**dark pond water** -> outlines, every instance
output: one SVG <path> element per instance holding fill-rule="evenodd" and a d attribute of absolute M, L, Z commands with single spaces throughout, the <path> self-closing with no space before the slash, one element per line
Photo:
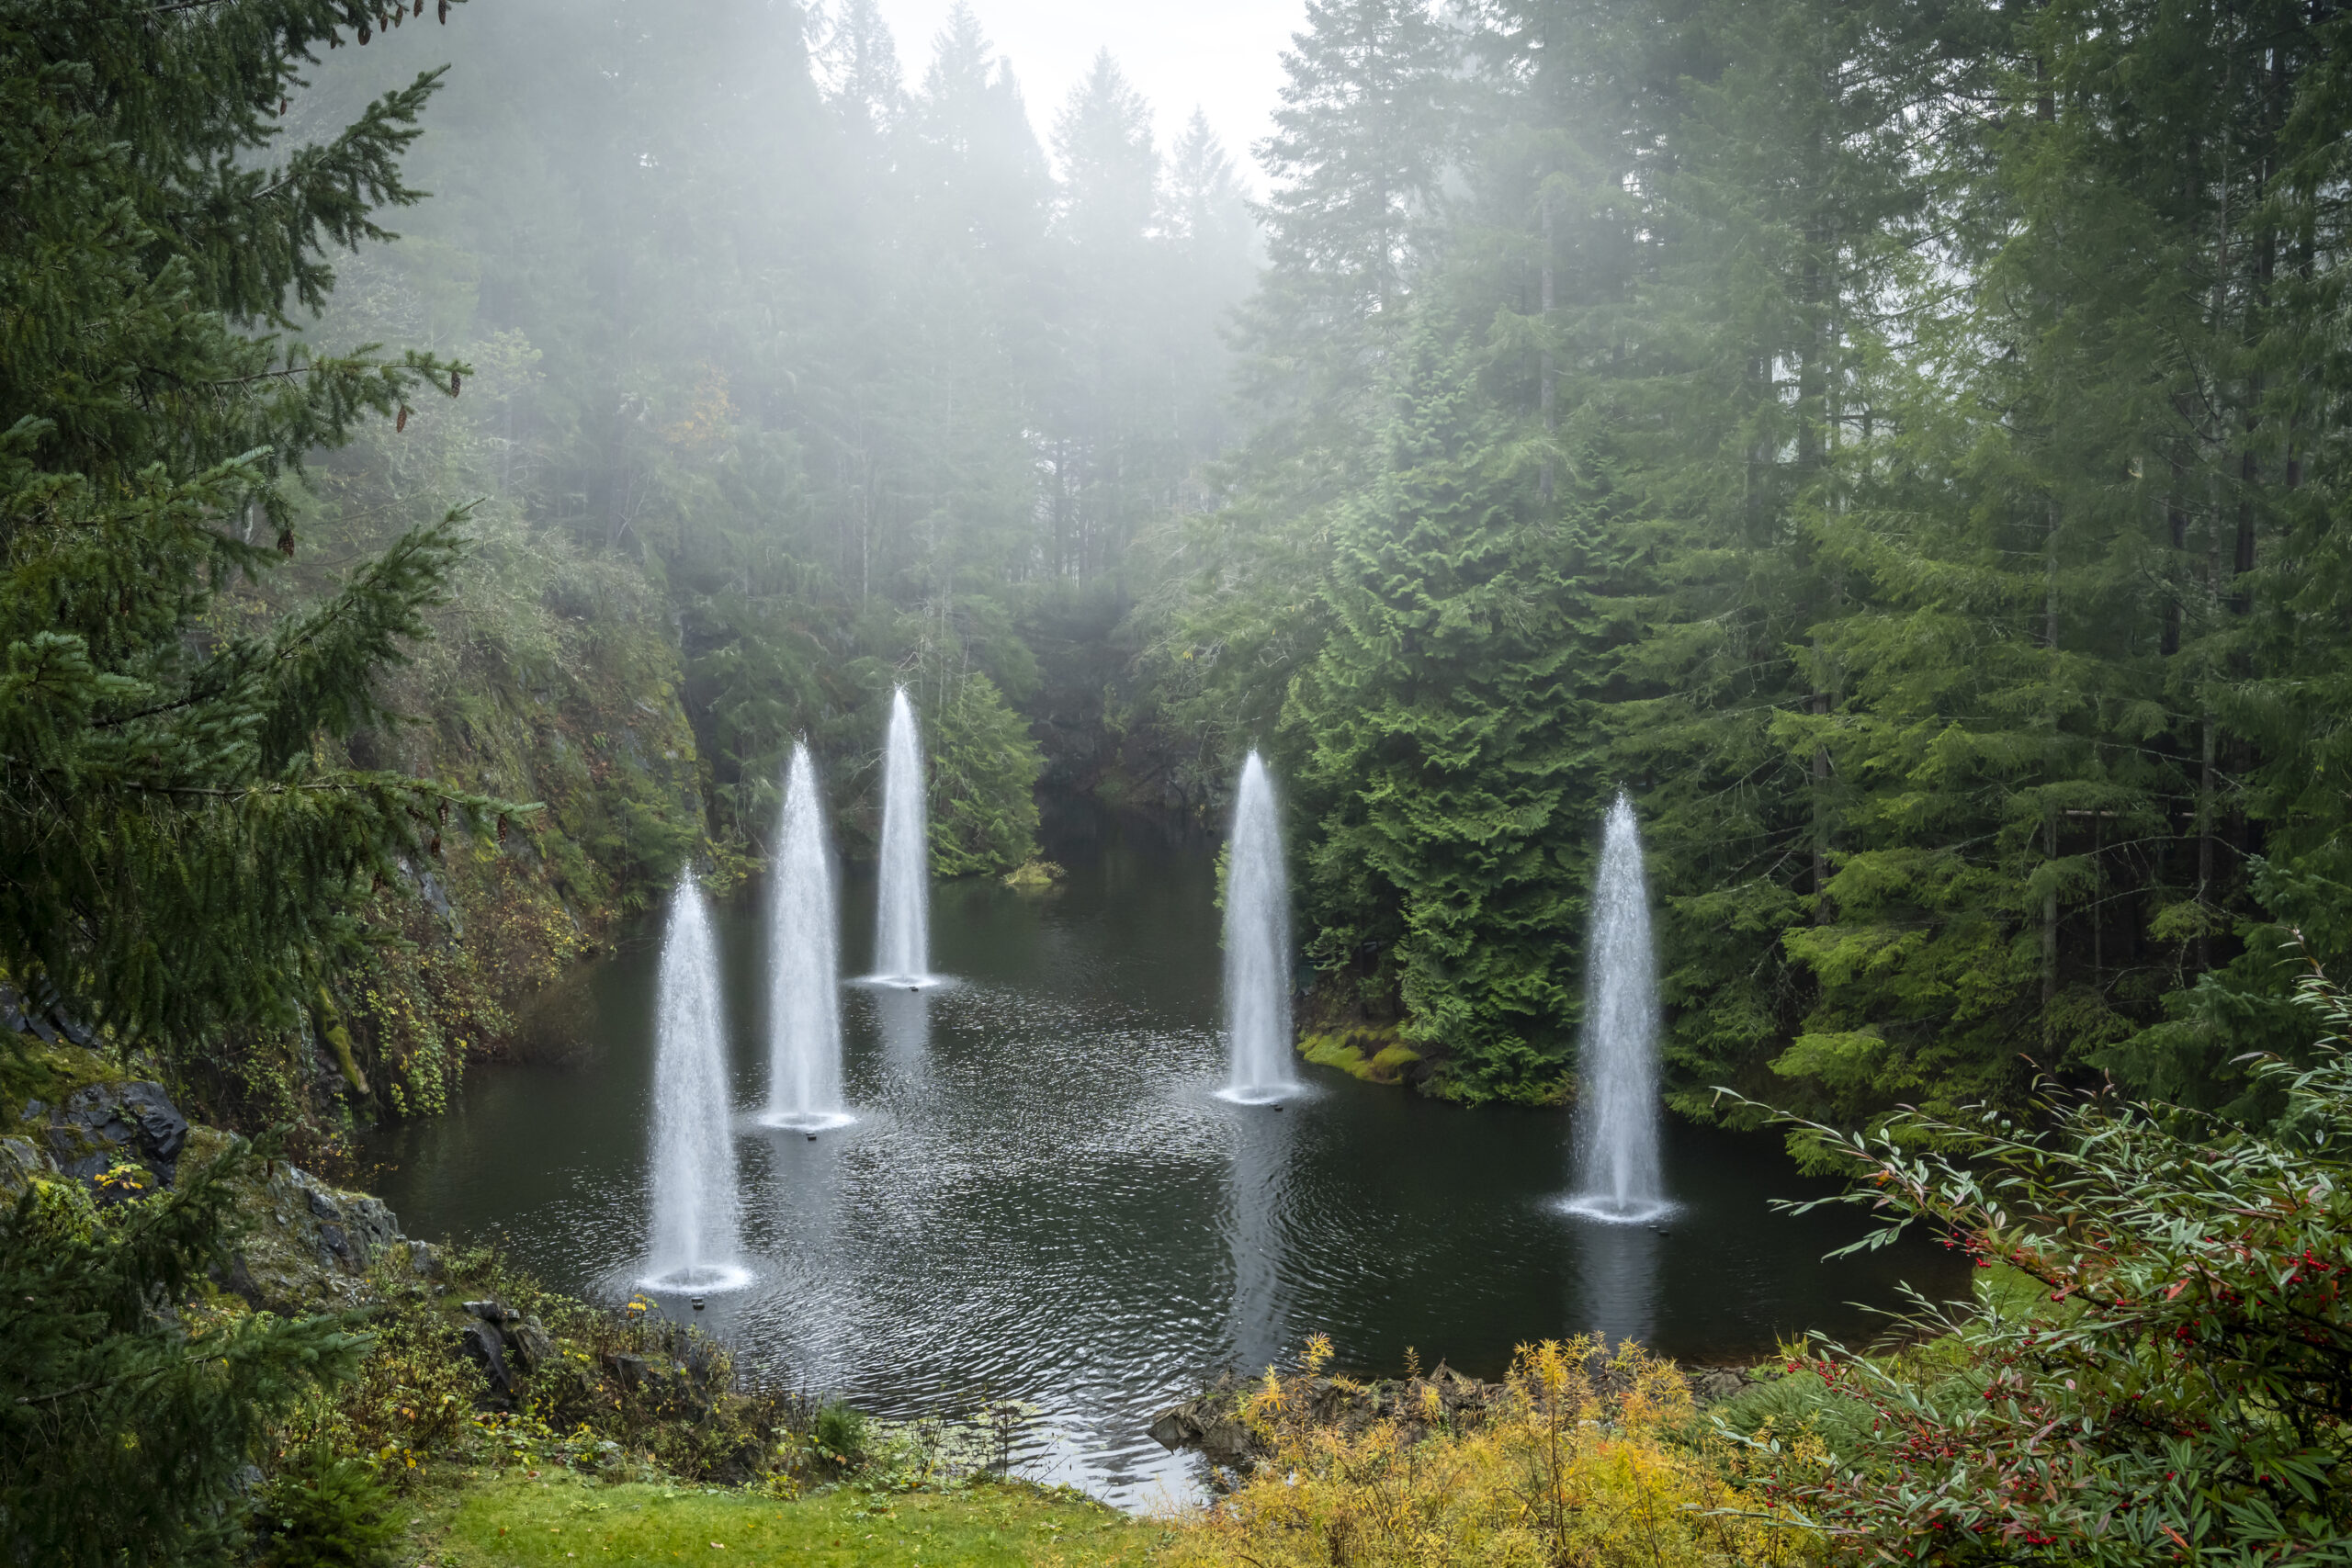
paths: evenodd
<path fill-rule="evenodd" d="M 1344 1367 L 1391 1372 L 1408 1352 L 1492 1376 L 1521 1340 L 1600 1329 L 1696 1363 L 1752 1356 L 1806 1326 L 1864 1338 L 1905 1278 L 1937 1294 L 1962 1288 L 1950 1254 L 1921 1245 L 1826 1264 L 1822 1255 L 1859 1232 L 1847 1212 L 1783 1218 L 1767 1201 L 1823 1190 L 1795 1174 L 1773 1137 L 1668 1126 L 1668 1180 L 1682 1207 L 1667 1235 L 1563 1217 L 1568 1121 L 1564 1114 L 1456 1110 L 1307 1066 L 1316 1093 L 1279 1112 L 1216 1100 L 1223 1070 L 1212 842 L 1132 819 L 1084 816 L 1053 825 L 1046 847 L 1070 874 L 1043 897 L 971 882 L 935 890 L 933 964 L 959 984 L 919 994 L 848 987 L 846 1084 L 858 1122 L 819 1139 L 746 1128 L 738 1144 L 753 1286 L 709 1300 L 706 1325 L 790 1382 L 888 1414 L 939 1413 L 1009 1398 L 1039 1410 L 1022 1453 L 1029 1472 L 1132 1505 L 1192 1489 L 1191 1462 L 1163 1454 L 1144 1430 L 1151 1410 L 1219 1368 L 1260 1369 L 1318 1329 L 1331 1335 Z M 614 1298 L 627 1294 L 641 1254 L 654 948 L 649 935 L 582 973 L 563 1017 L 581 1051 L 572 1065 L 479 1069 L 449 1116 L 397 1129 L 377 1146 L 380 1188 L 414 1235 L 507 1235 L 516 1253 L 553 1283 Z M 764 927 L 755 897 L 718 913 L 741 1105 L 764 1092 Z M 872 886 L 853 874 L 844 890 L 846 961 L 856 973 L 870 943 Z"/>

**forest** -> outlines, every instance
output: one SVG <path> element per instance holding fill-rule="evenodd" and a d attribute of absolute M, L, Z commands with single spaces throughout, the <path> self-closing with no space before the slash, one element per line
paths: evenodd
<path fill-rule="evenodd" d="M 420 1463 L 470 1497 L 473 1562 L 566 1528 L 537 1468 L 693 1499 L 674 1554 L 797 1498 L 834 1548 L 933 1478 L 840 1403 L 763 1385 L 660 1312 L 560 1296 L 492 1246 L 366 1241 L 382 1203 L 343 1189 L 400 1129 L 461 1122 L 468 1075 L 558 1062 L 595 998 L 574 982 L 702 894 L 746 905 L 777 854 L 787 756 L 806 743 L 842 862 L 875 859 L 893 693 L 922 714 L 930 876 L 942 886 L 1052 888 L 1051 818 L 1083 808 L 1217 836 L 1251 750 L 1279 782 L 1299 1030 L 1457 1107 L 1383 1106 L 1554 1135 L 1577 1103 L 1602 818 L 1625 801 L 1646 850 L 1666 1102 L 1697 1135 L 1770 1129 L 1883 1215 L 1989 1272 L 1888 1350 L 1783 1337 L 1705 1427 L 1682 1371 L 1611 1337 L 1517 1344 L 1461 1427 L 1461 1373 L 1325 1379 L 1326 1337 L 1238 1402 L 1265 1462 L 1181 1527 L 1117 1523 L 1125 1561 L 1647 1562 L 2335 1562 L 2346 1538 L 2345 970 L 2352 953 L 2352 548 L 2347 547 L 2352 11 L 2313 0 L 1306 0 L 1267 139 L 1228 146 L 1193 105 L 1148 102 L 1107 50 L 1060 103 L 1034 103 L 973 3 L 930 39 L 897 38 L 872 0 L 0 0 L 0 1531 L 26 1562 L 382 1563 Z M 974 1535 L 1114 1529 L 1051 1490 L 957 1501 Z M 1431 1413 L 1340 1433 L 1295 1412 L 1370 1386 Z M 234 1251 L 254 1210 L 317 1228 L 319 1259 Z M 269 1297 L 276 1266 L 347 1296 Z"/>
<path fill-rule="evenodd" d="M 277 595 L 445 506 L 469 502 L 469 550 L 427 660 L 435 727 L 388 744 L 521 799 L 560 794 L 531 714 L 603 659 L 662 670 L 692 767 L 634 766 L 550 816 L 584 899 L 626 905 L 695 852 L 755 862 L 772 828 L 784 746 L 803 732 L 861 800 L 886 691 L 903 679 L 937 712 L 934 862 L 943 874 L 1003 871 L 1034 853 L 1034 799 L 1091 795 L 1216 818 L 1242 749 L 1261 744 L 1289 783 L 1316 1019 L 1394 1032 L 1442 1095 L 1542 1103 L 1571 1092 L 1585 899 L 1600 811 L 1622 787 L 1643 813 L 1662 909 L 1674 1104 L 1705 1117 L 1719 1084 L 1853 1124 L 1900 1102 L 2015 1098 L 2041 1072 L 2263 1116 L 2236 1057 L 2301 1043 L 2287 953 L 2343 953 L 2345 564 L 2333 525 L 2342 19 L 2326 6 L 1314 3 L 1292 53 L 1258 199 L 1199 117 L 1170 142 L 1107 54 L 1066 104 L 1032 111 L 973 11 L 959 10 L 918 72 L 864 0 L 799 12 L 714 2 L 575 15 L 514 2 L 335 57 L 286 119 L 294 136 L 450 60 L 404 176 L 435 194 L 350 258 L 308 342 L 384 342 L 468 358 L 474 380 L 314 462 Z"/>

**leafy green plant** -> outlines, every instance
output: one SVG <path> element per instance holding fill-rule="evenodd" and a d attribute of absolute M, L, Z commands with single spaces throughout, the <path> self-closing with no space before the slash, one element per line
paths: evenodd
<path fill-rule="evenodd" d="M 854 1467 L 865 1455 L 868 1438 L 867 1423 L 861 1414 L 843 1404 L 833 1402 L 821 1406 L 817 1413 L 809 1434 L 812 1450 L 821 1461 L 843 1470 Z"/>
<path fill-rule="evenodd" d="M 1813 1378 L 1776 1420 L 1744 1435 L 1771 1472 L 1765 1495 L 1851 1554 L 1883 1562 L 2352 1562 L 2352 998 L 2312 967 L 2301 992 L 2326 1026 L 2316 1066 L 2256 1061 L 2251 1070 L 2284 1104 L 2273 1132 L 2250 1132 L 2174 1109 L 2047 1091 L 2030 1122 L 1990 1110 L 1969 1121 L 1904 1111 L 1867 1136 L 1794 1122 L 1866 1175 L 1844 1199 L 1885 1211 L 1889 1223 L 1855 1247 L 1883 1247 L 1917 1224 L 1944 1231 L 1985 1268 L 2033 1287 L 1983 1291 L 1970 1303 L 1922 1308 L 1915 1325 L 1939 1337 L 1906 1355 L 1871 1358 L 1820 1339 L 1789 1357 L 1788 1369 Z"/>

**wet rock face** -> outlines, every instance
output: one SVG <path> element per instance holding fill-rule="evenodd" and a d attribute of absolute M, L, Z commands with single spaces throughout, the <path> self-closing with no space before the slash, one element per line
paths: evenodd
<path fill-rule="evenodd" d="M 120 1202 L 173 1184 L 190 1126 L 160 1085 L 144 1081 L 120 1081 L 87 1085 L 53 1108 L 36 1100 L 28 1102 L 20 1114 L 33 1138 L 8 1140 L 33 1147 L 41 1158 L 37 1166 L 23 1159 L 20 1151 L 9 1152 L 17 1172 L 0 1171 L 0 1183 L 19 1191 L 33 1176 L 62 1175 L 85 1184 L 102 1203 Z M 127 1165 L 140 1167 L 143 1176 L 108 1179 L 108 1173 Z"/>
<path fill-rule="evenodd" d="M 319 1311 L 357 1304 L 368 1295 L 369 1272 L 381 1262 L 404 1263 L 420 1286 L 439 1277 L 440 1260 L 431 1245 L 406 1239 L 393 1212 L 378 1198 L 334 1188 L 298 1167 L 277 1161 L 240 1180 L 236 1208 L 243 1231 L 221 1283 L 254 1305 L 282 1313 Z M 220 1134 L 205 1128 L 195 1135 L 206 1156 Z"/>

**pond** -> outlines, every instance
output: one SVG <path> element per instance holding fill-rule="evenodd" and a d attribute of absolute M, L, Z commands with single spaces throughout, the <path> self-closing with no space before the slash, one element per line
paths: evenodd
<path fill-rule="evenodd" d="M 846 1088 L 857 1122 L 817 1138 L 744 1126 L 737 1144 L 752 1286 L 710 1299 L 699 1320 L 777 1379 L 885 1415 L 945 1414 L 1010 1398 L 1036 1410 L 1017 1451 L 1026 1472 L 1132 1506 L 1193 1492 L 1194 1461 L 1163 1453 L 1144 1430 L 1153 1411 L 1223 1368 L 1257 1371 L 1320 1329 L 1345 1369 L 1393 1373 L 1408 1353 L 1492 1377 L 1521 1341 L 1600 1329 L 1697 1364 L 1755 1357 L 1807 1326 L 1865 1339 L 1905 1279 L 1939 1296 L 1966 1288 L 1955 1256 L 1921 1242 L 1826 1264 L 1822 1255 L 1861 1231 L 1850 1210 L 1777 1216 L 1767 1201 L 1832 1190 L 1796 1173 L 1775 1137 L 1668 1124 L 1668 1185 L 1680 1207 L 1664 1233 L 1563 1216 L 1570 1172 L 1566 1113 L 1462 1110 L 1302 1064 L 1313 1092 L 1281 1111 L 1225 1103 L 1213 840 L 1142 819 L 1079 812 L 1050 822 L 1046 848 L 1069 872 L 1056 891 L 1025 895 L 980 879 L 934 889 L 932 965 L 956 983 L 918 993 L 845 987 Z M 654 924 L 580 974 L 552 1005 L 577 1053 L 563 1065 L 481 1066 L 447 1117 L 397 1126 L 376 1142 L 377 1185 L 413 1235 L 508 1237 L 513 1252 L 552 1284 L 616 1301 L 628 1294 L 642 1255 L 655 935 Z M 752 895 L 718 910 L 739 1104 L 749 1110 L 764 1093 L 764 918 Z M 873 882 L 853 869 L 843 886 L 845 964 L 862 973 L 872 937 Z"/>

